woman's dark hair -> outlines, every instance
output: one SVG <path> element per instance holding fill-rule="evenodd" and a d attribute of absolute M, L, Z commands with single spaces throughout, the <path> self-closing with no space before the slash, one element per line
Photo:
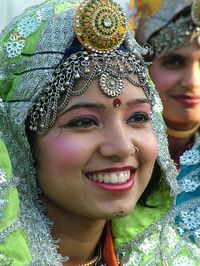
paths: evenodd
<path fill-rule="evenodd" d="M 160 184 L 161 178 L 161 171 L 160 167 L 156 161 L 155 163 L 152 175 L 150 181 L 147 186 L 145 190 L 138 201 L 141 206 L 146 207 L 153 208 L 157 206 L 148 205 L 147 202 L 148 198 L 152 193 L 158 189 Z"/>
<path fill-rule="evenodd" d="M 26 134 L 30 148 L 30 150 L 32 157 L 34 165 L 34 167 L 36 167 L 35 152 L 35 139 L 36 133 L 30 130 L 29 131 L 30 123 L 29 118 L 28 116 L 25 122 L 25 128 Z"/>

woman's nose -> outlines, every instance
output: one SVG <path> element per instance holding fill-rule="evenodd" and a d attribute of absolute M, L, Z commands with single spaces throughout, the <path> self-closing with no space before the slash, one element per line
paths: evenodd
<path fill-rule="evenodd" d="M 126 158 L 133 154 L 137 152 L 132 139 L 135 137 L 130 135 L 130 129 L 127 128 L 127 125 L 123 124 L 125 125 L 118 125 L 114 127 L 110 127 L 109 132 L 105 132 L 105 139 L 102 143 L 100 149 L 101 155 L 105 157 L 106 157 Z"/>
<path fill-rule="evenodd" d="M 186 68 L 186 70 L 182 78 L 182 86 L 185 88 L 192 90 L 199 88 L 200 88 L 200 64 L 199 62 L 195 62 L 191 64 Z"/>

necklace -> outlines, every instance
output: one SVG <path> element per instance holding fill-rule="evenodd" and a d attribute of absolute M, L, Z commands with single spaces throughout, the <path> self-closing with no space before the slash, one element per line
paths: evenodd
<path fill-rule="evenodd" d="M 100 261 L 102 254 L 102 249 L 100 245 L 98 245 L 98 255 L 95 256 L 95 257 L 88 261 L 84 263 L 79 264 L 76 266 L 90 266 L 94 264 L 96 265 L 98 261 L 99 262 Z"/>
<path fill-rule="evenodd" d="M 200 125 L 199 123 L 191 129 L 189 130 L 184 131 L 172 129 L 168 127 L 167 129 L 167 133 L 170 137 L 179 138 L 184 138 L 191 137 L 198 129 Z"/>
<path fill-rule="evenodd" d="M 80 266 L 88 266 L 92 265 L 96 263 L 100 260 L 100 257 L 99 256 L 95 256 L 94 258 L 84 263 L 80 264 L 77 265 Z"/>

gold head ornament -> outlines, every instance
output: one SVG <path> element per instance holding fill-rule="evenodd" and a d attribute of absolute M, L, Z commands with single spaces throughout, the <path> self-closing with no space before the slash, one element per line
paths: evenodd
<path fill-rule="evenodd" d="M 192 11 L 191 15 L 192 13 L 192 18 L 196 25 L 200 26 L 200 0 L 196 0 L 193 5 L 192 7 Z"/>
<path fill-rule="evenodd" d="M 118 4 L 111 0 L 84 0 L 80 5 L 77 10 L 75 17 L 75 26 L 74 24 L 75 33 L 79 41 L 86 49 L 99 52 L 109 52 L 115 49 L 120 46 L 124 39 L 127 29 L 127 24 L 126 19 L 124 13 L 121 8 Z"/>

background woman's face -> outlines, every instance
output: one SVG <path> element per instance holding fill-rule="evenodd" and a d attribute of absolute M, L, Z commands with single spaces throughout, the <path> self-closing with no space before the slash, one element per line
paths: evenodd
<path fill-rule="evenodd" d="M 164 107 L 164 116 L 168 124 L 180 124 L 180 130 L 181 128 L 181 124 L 188 124 L 190 128 L 191 123 L 195 123 L 200 122 L 200 47 L 196 44 L 196 40 L 193 43 L 187 46 L 181 47 L 177 49 L 173 52 L 167 55 L 155 58 L 150 68 L 150 74 L 160 94 Z"/>
<path fill-rule="evenodd" d="M 125 88 L 123 94 L 118 97 L 121 101 L 121 107 L 115 108 L 113 104 L 113 99 L 103 95 L 99 88 L 98 81 L 93 81 L 87 91 L 80 96 L 72 98 L 64 110 L 58 115 L 55 125 L 48 130 L 47 135 L 36 137 L 36 159 L 38 166 L 37 172 L 39 184 L 43 192 L 43 199 L 47 209 L 56 214 L 63 213 L 66 215 L 84 217 L 95 219 L 108 219 L 127 214 L 132 210 L 148 183 L 151 176 L 152 171 L 157 155 L 157 142 L 151 125 L 150 116 L 151 107 L 144 94 L 141 88 L 134 86 L 125 80 Z M 139 148 L 139 153 L 133 156 L 133 144 Z"/>

